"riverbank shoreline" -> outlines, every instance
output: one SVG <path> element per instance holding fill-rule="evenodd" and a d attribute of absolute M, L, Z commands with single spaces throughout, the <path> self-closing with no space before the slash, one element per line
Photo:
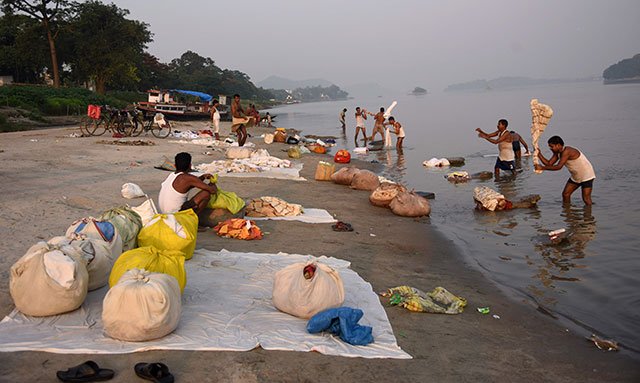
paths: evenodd
<path fill-rule="evenodd" d="M 325 209 L 354 226 L 354 233 L 334 233 L 328 224 L 313 225 L 291 222 L 265 221 L 258 224 L 268 235 L 261 241 L 240 241 L 220 238 L 210 231 L 199 233 L 196 248 L 250 252 L 282 252 L 332 256 L 350 261 L 353 269 L 377 291 L 406 284 L 426 291 L 440 285 L 469 301 L 464 314 L 452 316 L 413 313 L 382 301 L 400 347 L 413 356 L 413 360 L 375 360 L 326 356 L 314 353 L 255 350 L 248 352 L 157 351 L 116 355 L 68 355 L 34 352 L 0 353 L 0 381 L 55 381 L 55 372 L 93 358 L 103 367 L 116 370 L 115 382 L 136 381 L 132 366 L 141 361 L 161 361 L 167 364 L 178 380 L 187 381 L 429 381 L 556 381 L 560 382 L 611 381 L 636 381 L 640 376 L 640 367 L 624 354 L 601 351 L 526 304 L 509 299 L 490 281 L 472 267 L 453 242 L 449 240 L 426 218 L 414 219 L 395 216 L 389 210 L 370 206 L 367 192 L 313 179 L 317 161 L 332 161 L 328 155 L 309 154 L 302 157 L 304 182 L 256 178 L 233 178 L 220 176 L 220 188 L 235 192 L 245 200 L 269 194 L 305 206 Z M 34 243 L 60 234 L 76 219 L 127 203 L 137 206 L 142 200 L 125 200 L 119 193 L 124 182 L 135 182 L 154 199 L 167 173 L 152 168 L 181 151 L 191 152 L 194 165 L 223 157 L 224 153 L 194 144 L 169 142 L 146 135 L 134 139 L 154 142 L 154 146 L 122 146 L 99 144 L 101 140 L 112 141 L 109 137 L 71 137 L 78 129 L 59 128 L 0 134 L 3 184 L 0 188 L 0 232 L 5 244 L 0 252 L 0 315 L 5 316 L 13 309 L 8 284 L 10 266 Z M 251 141 L 278 157 L 286 158 L 286 144 L 264 144 L 259 137 L 268 128 L 250 128 Z M 180 129 L 204 129 L 206 121 L 180 124 Z M 354 161 L 353 166 L 372 169 L 376 164 Z M 490 315 L 481 315 L 475 308 L 489 306 Z M 223 122 L 221 133 L 227 136 L 230 124 Z"/>

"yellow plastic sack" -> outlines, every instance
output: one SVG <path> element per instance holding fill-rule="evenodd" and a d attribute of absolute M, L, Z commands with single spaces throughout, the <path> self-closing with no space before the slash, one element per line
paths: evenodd
<path fill-rule="evenodd" d="M 323 161 L 319 161 L 317 166 L 316 169 L 315 176 L 315 180 L 322 181 L 330 181 L 332 175 L 335 171 L 335 165 L 331 163 L 328 163 Z"/>
<path fill-rule="evenodd" d="M 175 250 L 183 252 L 186 259 L 191 259 L 196 245 L 198 222 L 198 217 L 191 208 L 189 210 L 177 212 L 172 214 L 159 214 L 140 230 L 138 237 L 138 244 L 140 247 L 149 246 L 153 246 L 160 250 Z M 174 216 L 176 221 L 183 229 L 181 232 L 184 237 L 177 234 L 174 228 L 170 227 L 166 222 L 170 215 Z"/>
<path fill-rule="evenodd" d="M 390 297 L 390 303 L 393 305 L 399 305 L 411 311 L 420 312 L 450 314 L 457 314 L 462 313 L 467 303 L 466 299 L 455 295 L 451 293 L 442 287 L 437 287 L 427 293 L 413 287 L 405 285 L 391 288 L 380 295 Z"/>
<path fill-rule="evenodd" d="M 182 293 L 186 284 L 186 271 L 184 267 L 185 257 L 183 252 L 174 250 L 159 250 L 151 245 L 130 250 L 124 253 L 118 258 L 113 267 L 109 279 L 109 286 L 112 287 L 117 284 L 121 277 L 128 271 L 132 269 L 144 269 L 150 272 L 161 273 L 173 276 L 177 281 L 180 287 Z"/>
<path fill-rule="evenodd" d="M 212 195 L 208 204 L 208 208 L 214 209 L 219 208 L 226 209 L 233 214 L 238 213 L 245 205 L 244 200 L 237 196 L 235 192 L 226 191 L 218 189 L 218 192 L 214 195 Z"/>

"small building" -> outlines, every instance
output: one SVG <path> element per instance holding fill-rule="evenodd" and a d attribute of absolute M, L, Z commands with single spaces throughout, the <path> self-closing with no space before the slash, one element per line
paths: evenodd
<path fill-rule="evenodd" d="M 13 76 L 11 75 L 0 75 L 0 86 L 7 85 L 9 85 L 13 83 Z"/>

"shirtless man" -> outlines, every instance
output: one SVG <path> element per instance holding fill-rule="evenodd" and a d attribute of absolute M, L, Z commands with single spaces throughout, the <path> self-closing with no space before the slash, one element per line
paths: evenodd
<path fill-rule="evenodd" d="M 346 116 L 347 108 L 345 108 L 340 112 L 339 116 L 339 120 L 341 124 L 341 126 L 343 130 L 346 129 Z"/>
<path fill-rule="evenodd" d="M 403 141 L 405 137 L 405 132 L 402 126 L 399 122 L 397 122 L 393 116 L 390 116 L 387 123 L 383 123 L 383 127 L 387 125 L 391 125 L 392 126 L 394 130 L 393 130 L 397 137 L 396 149 L 398 153 L 399 154 L 403 154 L 403 149 L 402 147 Z"/>
<path fill-rule="evenodd" d="M 250 123 L 250 118 L 246 116 L 244 111 L 240 103 L 240 98 L 239 94 L 234 94 L 231 106 L 232 120 L 232 124 L 231 128 L 232 132 L 236 132 L 238 139 L 238 145 L 242 147 L 245 143 L 247 138 L 246 124 Z"/>
<path fill-rule="evenodd" d="M 508 122 L 505 118 L 498 121 L 497 130 L 492 133 L 485 133 L 479 128 L 476 129 L 479 137 L 483 138 L 492 143 L 498 145 L 499 150 L 499 154 L 494 167 L 494 174 L 496 178 L 499 177 L 500 170 L 510 170 L 514 176 L 516 175 L 515 160 L 515 155 L 513 149 L 511 133 L 507 130 Z M 498 139 L 493 139 L 496 135 Z"/>
<path fill-rule="evenodd" d="M 371 141 L 375 141 L 374 140 L 376 133 L 380 133 L 382 141 L 383 140 L 385 139 L 384 132 L 384 123 L 385 119 L 384 114 L 385 108 L 381 107 L 379 112 L 374 115 L 372 114 L 374 118 L 374 126 L 371 138 L 370 137 Z"/>
<path fill-rule="evenodd" d="M 558 136 L 554 136 L 548 139 L 548 145 L 553 154 L 550 159 L 546 159 L 540 150 L 538 156 L 540 160 L 544 165 L 535 165 L 536 170 L 546 170 L 555 171 L 559 170 L 565 165 L 571 176 L 566 183 L 562 195 L 563 203 L 566 204 L 570 203 L 572 193 L 579 188 L 582 188 L 582 199 L 586 205 L 592 205 L 591 193 L 592 195 L 593 182 L 596 176 L 592 165 L 583 153 L 581 153 L 578 149 L 564 145 L 562 138 Z"/>
<path fill-rule="evenodd" d="M 521 159 L 522 153 L 521 148 L 521 144 L 523 145 L 526 151 L 525 153 L 529 153 L 529 149 L 527 144 L 524 140 L 519 134 L 512 130 L 513 131 L 510 131 L 512 138 L 512 145 L 515 156 L 516 161 L 517 160 Z"/>
<path fill-rule="evenodd" d="M 214 99 L 212 103 L 212 106 L 210 112 L 212 120 L 212 128 L 214 132 L 216 141 L 220 139 L 219 135 L 220 115 L 220 114 L 217 108 L 220 102 L 216 99 Z"/>
<path fill-rule="evenodd" d="M 355 114 L 356 124 L 355 144 L 356 148 L 358 146 L 357 141 L 359 134 L 360 130 L 362 130 L 364 137 L 364 144 L 366 148 L 367 143 L 367 139 L 365 121 L 367 119 L 367 115 L 366 110 L 361 110 L 361 108 L 357 106 Z"/>
<path fill-rule="evenodd" d="M 211 178 L 211 174 L 204 174 L 198 177 L 188 173 L 191 169 L 191 154 L 182 151 L 175 156 L 175 161 L 176 171 L 170 174 L 161 185 L 158 199 L 160 212 L 164 214 L 173 213 L 184 210 L 193 209 L 196 213 L 200 213 L 207 205 L 210 199 L 211 195 L 217 193 L 217 188 L 215 184 L 207 184 L 202 181 Z M 194 188 L 202 189 L 192 198 L 187 201 L 187 193 Z"/>

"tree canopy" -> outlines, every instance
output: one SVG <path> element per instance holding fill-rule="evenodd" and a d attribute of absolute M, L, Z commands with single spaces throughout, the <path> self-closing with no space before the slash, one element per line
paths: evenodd
<path fill-rule="evenodd" d="M 622 60 L 617 63 L 610 66 L 604 70 L 603 75 L 604 80 L 615 80 L 628 79 L 640 77 L 640 54 L 637 54 L 631 58 L 626 59 Z"/>
<path fill-rule="evenodd" d="M 128 18 L 129 11 L 97 0 L 91 0 L 79 3 L 68 0 L 1 0 L 3 13 L 0 17 L 0 75 L 13 75 L 15 82 L 31 84 L 44 84 L 48 73 L 54 78 L 54 84 L 85 87 L 93 84 L 97 93 L 103 94 L 108 90 L 143 92 L 152 88 L 169 89 L 186 89 L 213 94 L 240 94 L 245 99 L 263 100 L 280 99 L 292 95 L 256 87 L 247 74 L 237 70 L 219 68 L 211 57 L 204 57 L 193 51 L 187 51 L 168 63 L 164 63 L 146 51 L 148 44 L 154 40 L 148 24 Z M 334 85 L 329 87 L 315 87 L 296 89 L 293 98 L 303 101 L 346 98 L 348 94 Z"/>

